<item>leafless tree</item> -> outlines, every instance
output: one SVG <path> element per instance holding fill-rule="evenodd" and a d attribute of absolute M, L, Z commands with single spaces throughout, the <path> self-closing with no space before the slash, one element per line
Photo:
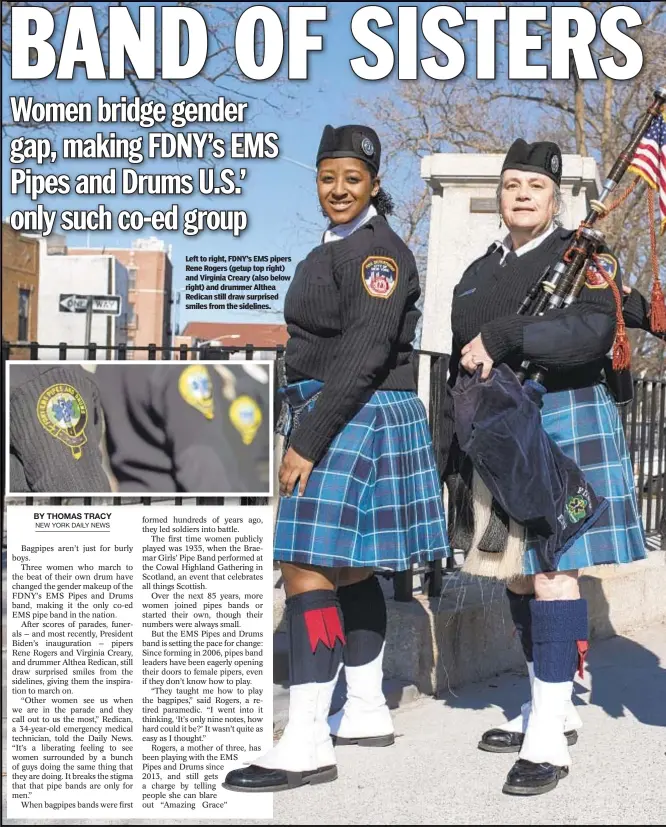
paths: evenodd
<path fill-rule="evenodd" d="M 644 23 L 638 35 L 633 34 L 643 48 L 644 68 L 634 80 L 621 82 L 605 78 L 600 72 L 598 81 L 582 81 L 573 72 L 570 81 L 480 81 L 467 75 L 446 83 L 428 80 L 394 82 L 384 95 L 370 102 L 358 101 L 378 126 L 384 139 L 386 157 L 400 172 L 400 218 L 403 236 L 425 261 L 430 197 L 426 187 L 420 183 L 418 165 L 422 157 L 437 152 L 504 152 L 514 138 L 557 140 L 564 152 L 594 156 L 602 173 L 608 170 L 630 135 L 636 118 L 641 114 L 655 87 L 664 84 L 664 55 L 666 51 L 666 2 L 640 2 L 627 4 L 637 8 Z M 620 259 L 626 281 L 648 295 L 651 281 L 647 205 L 642 187 L 604 221 L 603 230 Z M 634 334 L 634 370 L 652 376 L 663 374 L 665 364 L 664 345 L 646 333 Z M 548 62 L 551 30 L 549 22 L 534 23 L 534 32 L 542 35 L 545 54 L 541 62 Z M 596 65 L 599 59 L 615 53 L 600 37 L 591 46 Z M 592 11 L 598 20 L 612 2 L 582 2 L 578 5 Z M 499 54 L 506 43 L 506 28 L 498 24 Z"/>
<path fill-rule="evenodd" d="M 127 96 L 137 96 L 142 100 L 170 103 L 182 100 L 190 102 L 209 101 L 219 96 L 234 96 L 251 104 L 251 112 L 261 107 L 281 113 L 288 109 L 295 115 L 297 102 L 284 79 L 277 78 L 269 84 L 256 84 L 246 78 L 237 66 L 234 45 L 236 25 L 241 14 L 248 6 L 242 2 L 192 2 L 181 0 L 178 5 L 199 11 L 206 20 L 208 32 L 208 57 L 202 70 L 195 78 L 185 81 L 162 78 L 159 60 L 162 49 L 160 28 L 156 25 L 156 78 L 147 80 L 140 78 L 130 62 L 126 60 L 124 84 Z M 72 8 L 83 4 L 76 2 L 15 2 L 2 0 L 2 58 L 10 66 L 11 56 L 11 16 L 14 8 L 24 6 L 44 6 L 56 19 L 56 42 L 58 37 L 59 23 Z M 138 7 L 134 2 L 112 2 L 87 3 L 94 11 L 104 67 L 108 75 L 108 7 L 115 6 Z M 43 100 L 43 82 L 26 80 L 12 82 L 12 95 L 32 94 L 36 100 Z M 3 132 L 27 128 L 51 128 L 47 125 L 39 123 L 17 125 L 7 116 L 8 96 L 3 99 Z M 262 27 L 258 27 L 256 45 L 259 54 L 263 48 Z M 67 94 L 67 85 L 63 84 L 63 94 Z"/>

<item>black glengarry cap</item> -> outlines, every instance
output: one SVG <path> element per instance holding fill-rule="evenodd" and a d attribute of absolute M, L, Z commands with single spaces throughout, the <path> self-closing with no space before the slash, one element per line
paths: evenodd
<path fill-rule="evenodd" d="M 317 166 L 324 158 L 342 158 L 346 157 L 357 158 L 367 163 L 377 175 L 379 170 L 381 154 L 381 144 L 375 131 L 367 126 L 357 125 L 347 125 L 336 128 L 329 125 L 324 127 L 316 159 Z"/>
<path fill-rule="evenodd" d="M 529 143 L 522 139 L 517 139 L 509 148 L 502 167 L 502 172 L 508 169 L 541 173 L 549 177 L 559 186 L 561 181 L 562 173 L 562 154 L 558 145 L 548 141 Z"/>

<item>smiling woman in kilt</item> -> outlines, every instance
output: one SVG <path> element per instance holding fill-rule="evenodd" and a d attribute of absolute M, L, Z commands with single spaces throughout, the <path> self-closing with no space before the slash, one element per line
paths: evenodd
<path fill-rule="evenodd" d="M 337 774 L 334 745 L 390 746 L 394 740 L 392 720 L 382 690 L 382 662 L 387 619 L 383 592 L 374 572 L 377 568 L 398 571 L 449 555 L 440 486 L 424 407 L 416 393 L 412 344 L 418 319 L 419 280 L 414 256 L 385 220 L 393 205 L 378 179 L 381 149 L 377 134 L 366 126 L 325 127 L 317 156 L 317 194 L 329 224 L 322 241 L 297 267 L 284 304 L 290 338 L 286 350 L 285 416 L 283 422 L 287 448 L 279 471 L 280 491 L 274 550 L 285 582 L 290 674 L 289 722 L 278 744 L 248 767 L 228 773 L 225 786 L 234 790 L 264 792 L 335 780 Z M 328 717 L 333 693 L 343 663 L 348 695 L 342 711 Z"/>

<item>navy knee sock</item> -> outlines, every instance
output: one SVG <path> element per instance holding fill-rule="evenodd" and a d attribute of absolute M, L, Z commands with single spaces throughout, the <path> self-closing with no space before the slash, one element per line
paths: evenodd
<path fill-rule="evenodd" d="M 588 628 L 587 603 L 583 598 L 576 600 L 531 600 L 532 631 L 535 677 L 545 682 L 556 683 L 573 680 L 577 664 L 582 675 L 583 656 L 587 650 Z"/>
<path fill-rule="evenodd" d="M 344 655 L 345 665 L 354 667 L 369 663 L 379 655 L 386 636 L 387 616 L 385 600 L 378 578 L 374 575 L 353 585 L 339 587 L 338 594 L 343 617 L 346 640 Z"/>
<path fill-rule="evenodd" d="M 519 595 L 507 588 L 506 591 L 509 602 L 510 610 L 513 622 L 519 636 L 521 645 L 526 659 L 529 663 L 533 662 L 532 620 L 530 608 L 530 603 L 534 598 L 534 594 Z"/>
<path fill-rule="evenodd" d="M 289 663 L 290 685 L 313 683 L 326 683 L 334 678 L 340 665 L 345 641 L 342 616 L 338 599 L 335 592 L 331 590 L 315 590 L 292 596 L 286 600 L 287 631 L 289 644 Z"/>

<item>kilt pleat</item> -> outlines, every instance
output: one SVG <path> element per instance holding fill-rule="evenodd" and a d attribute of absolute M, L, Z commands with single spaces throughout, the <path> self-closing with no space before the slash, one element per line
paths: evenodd
<path fill-rule="evenodd" d="M 337 434 L 323 458 L 313 469 L 304 496 L 280 497 L 275 530 L 274 556 L 276 560 L 332 567 L 344 566 L 385 568 L 402 571 L 414 564 L 446 557 L 450 554 L 439 482 L 425 409 L 417 395 L 410 391 L 376 391 L 350 422 Z M 322 383 L 309 380 L 289 385 L 283 392 L 297 418 L 304 413 L 297 410 L 322 388 Z"/>
<path fill-rule="evenodd" d="M 592 387 L 545 394 L 542 412 L 543 427 L 566 454 L 577 462 L 595 492 L 608 500 L 610 506 L 599 518 L 596 523 L 563 554 L 557 566 L 558 571 L 577 569 L 601 564 L 626 563 L 642 559 L 646 556 L 645 535 L 636 496 L 634 478 L 621 420 L 615 404 L 604 385 L 596 385 Z M 542 571 L 535 548 L 528 535 L 524 566 L 525 574 L 533 574 Z"/>

